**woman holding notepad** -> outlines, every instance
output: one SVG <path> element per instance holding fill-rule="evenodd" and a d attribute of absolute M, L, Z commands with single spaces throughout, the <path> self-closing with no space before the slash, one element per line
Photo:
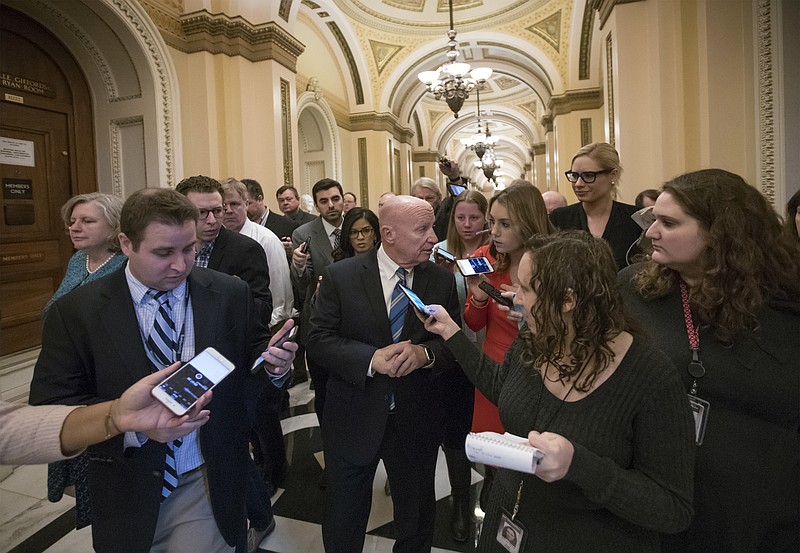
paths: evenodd
<path fill-rule="evenodd" d="M 659 533 L 675 533 L 687 527 L 693 514 L 691 506 L 694 450 L 691 412 L 677 372 L 669 360 L 632 331 L 623 312 L 622 301 L 616 285 L 616 263 L 607 244 L 583 231 L 533 237 L 520 261 L 517 274 L 520 285 L 514 302 L 523 309 L 526 324 L 500 364 L 476 350 L 441 307 L 425 323 L 428 330 L 441 335 L 471 380 L 498 408 L 505 431 L 528 438 L 528 444 L 544 453 L 534 475 L 501 468 L 493 486 L 478 551 L 632 552 L 660 552 Z M 512 530 L 516 540 L 512 547 L 508 536 Z"/>

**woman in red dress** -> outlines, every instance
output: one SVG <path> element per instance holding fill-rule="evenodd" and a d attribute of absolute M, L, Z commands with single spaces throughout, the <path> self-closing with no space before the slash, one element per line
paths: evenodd
<path fill-rule="evenodd" d="M 485 328 L 486 333 L 482 348 L 483 352 L 497 362 L 502 364 L 506 351 L 517 336 L 519 315 L 494 301 L 479 286 L 481 280 L 486 280 L 498 289 L 513 291 L 518 283 L 514 282 L 521 257 L 525 251 L 524 244 L 531 236 L 538 234 L 551 234 L 555 230 L 549 219 L 542 196 L 538 189 L 527 181 L 517 180 L 490 200 L 488 221 L 492 240 L 491 244 L 477 248 L 472 257 L 484 256 L 489 259 L 494 269 L 493 273 L 467 279 L 468 285 L 467 301 L 464 312 L 464 319 L 468 327 L 476 332 Z M 504 433 L 497 408 L 476 388 L 472 432 L 492 431 Z M 488 489 L 493 475 L 493 470 L 487 467 L 483 489 Z M 487 496 L 482 490 L 481 497 Z"/>

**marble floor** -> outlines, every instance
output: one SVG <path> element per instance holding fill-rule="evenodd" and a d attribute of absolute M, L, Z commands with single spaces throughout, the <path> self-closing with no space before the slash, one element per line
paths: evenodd
<path fill-rule="evenodd" d="M 319 479 L 324 463 L 317 420 L 313 410 L 313 390 L 309 390 L 307 382 L 290 389 L 290 416 L 282 421 L 289 468 L 285 481 L 272 499 L 277 524 L 275 531 L 264 539 L 259 550 L 270 553 L 322 553 L 321 523 L 323 513 L 324 491 L 319 485 Z M 46 498 L 46 466 L 25 466 L 17 469 L 11 476 L 0 482 L 0 550 L 12 553 L 91 553 L 91 528 L 74 531 L 74 499 L 66 496 L 58 503 L 49 503 Z M 465 543 L 458 544 L 449 536 L 448 523 L 451 508 L 449 484 L 444 456 L 440 450 L 437 466 L 436 488 L 437 510 L 433 552 L 473 552 L 483 513 L 476 505 L 472 537 Z M 373 500 L 364 552 L 390 553 L 394 542 L 391 498 L 384 494 L 385 472 L 380 464 L 373 486 Z M 482 476 L 473 469 L 472 480 L 473 505 L 476 504 Z"/>

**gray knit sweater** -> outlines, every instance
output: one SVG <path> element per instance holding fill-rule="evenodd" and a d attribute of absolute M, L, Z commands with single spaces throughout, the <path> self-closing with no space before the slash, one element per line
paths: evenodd
<path fill-rule="evenodd" d="M 691 500 L 694 451 L 691 416 L 686 396 L 675 368 L 664 355 L 636 338 L 613 375 L 590 394 L 579 401 L 563 403 L 543 387 L 541 377 L 521 361 L 522 342 L 518 338 L 507 352 L 504 364 L 499 365 L 475 349 L 462 334 L 458 333 L 446 342 L 468 376 L 489 399 L 498 405 L 502 422 L 508 432 L 522 436 L 533 430 L 558 433 L 571 441 L 576 451 L 565 479 L 549 484 L 534 476 L 501 469 L 493 487 L 489 510 L 484 521 L 480 551 L 502 551 L 496 539 L 501 507 L 511 513 L 520 479 L 525 481 L 517 520 L 528 529 L 528 540 L 524 551 L 547 552 L 635 552 L 660 551 L 658 532 L 676 532 L 688 527 L 692 514 Z M 544 392 L 535 426 L 536 405 Z"/>

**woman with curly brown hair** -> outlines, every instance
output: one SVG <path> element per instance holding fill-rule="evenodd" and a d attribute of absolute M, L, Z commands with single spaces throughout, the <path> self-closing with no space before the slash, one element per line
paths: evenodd
<path fill-rule="evenodd" d="M 666 183 L 653 209 L 655 221 L 646 233 L 654 244 L 651 261 L 625 269 L 620 273 L 626 305 L 679 369 L 694 412 L 697 453 L 695 484 L 695 519 L 686 533 L 665 539 L 665 551 L 714 552 L 775 552 L 800 550 L 800 391 L 800 249 L 782 229 L 778 216 L 760 193 L 737 175 L 716 168 L 684 174 Z"/>
<path fill-rule="evenodd" d="M 478 548 L 483 553 L 508 551 L 498 540 L 498 532 L 512 517 L 520 538 L 519 552 L 660 552 L 659 532 L 679 532 L 688 526 L 691 516 L 693 453 L 691 415 L 675 368 L 665 355 L 631 332 L 616 283 L 616 264 L 607 242 L 579 231 L 534 237 L 519 263 L 516 304 L 521 307 L 526 322 L 501 364 L 479 353 L 440 305 L 425 323 L 427 329 L 442 336 L 469 378 L 499 409 L 504 427 L 545 453 L 534 475 L 500 468 L 494 481 Z"/>

